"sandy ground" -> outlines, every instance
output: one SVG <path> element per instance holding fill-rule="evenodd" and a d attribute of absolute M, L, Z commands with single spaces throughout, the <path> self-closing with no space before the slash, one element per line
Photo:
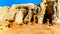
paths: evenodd
<path fill-rule="evenodd" d="M 0 34 L 60 34 L 60 24 L 55 24 L 54 26 L 50 26 L 42 24 L 35 24 L 31 25 L 27 24 L 26 26 L 26 24 L 20 25 L 12 24 L 14 25 L 10 28 L 2 32 L 0 32 Z"/>

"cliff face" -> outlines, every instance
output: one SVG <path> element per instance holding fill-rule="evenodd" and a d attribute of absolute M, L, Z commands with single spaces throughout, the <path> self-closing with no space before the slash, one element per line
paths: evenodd
<path fill-rule="evenodd" d="M 54 2 L 56 1 L 48 0 L 43 0 L 40 5 L 41 6 L 38 6 L 34 4 L 30 3 L 26 4 L 16 4 L 15 6 L 15 4 L 10 7 L 6 6 L 5 7 L 1 7 L 0 10 L 1 11 L 0 14 L 0 21 L 4 21 L 13 22 L 17 22 L 17 24 L 21 24 L 26 23 L 32 24 L 32 22 L 35 22 L 41 24 L 44 22 L 45 23 L 46 23 L 48 18 L 49 20 L 49 21 L 52 25 L 52 21 L 55 20 L 56 20 L 53 15 L 57 15 L 55 14 L 60 11 L 55 12 L 57 11 L 55 11 L 53 10 L 57 8 L 54 8 Z M 55 16 L 55 17 L 56 17 L 57 16 Z"/>

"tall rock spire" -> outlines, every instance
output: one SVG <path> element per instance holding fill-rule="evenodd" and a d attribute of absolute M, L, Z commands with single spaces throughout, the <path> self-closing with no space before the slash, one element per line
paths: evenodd
<path fill-rule="evenodd" d="M 42 0 L 41 4 L 40 5 L 41 10 L 39 11 L 41 11 L 38 18 L 38 23 L 42 24 L 43 22 L 43 20 L 46 8 L 46 3 L 45 5 L 46 1 L 47 0 Z"/>

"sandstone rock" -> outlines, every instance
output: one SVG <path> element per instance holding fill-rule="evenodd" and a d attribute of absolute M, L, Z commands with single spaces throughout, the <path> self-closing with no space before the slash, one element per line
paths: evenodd
<path fill-rule="evenodd" d="M 36 13 L 37 12 L 36 9 L 37 11 L 37 6 L 35 4 L 27 3 L 29 4 L 24 4 L 12 5 L 13 6 L 10 8 L 15 9 L 17 10 L 17 12 L 15 17 L 15 21 L 19 23 L 23 23 L 23 21 L 29 21 L 27 22 L 31 23 L 32 15 L 33 17 L 33 12 Z"/>
<path fill-rule="evenodd" d="M 41 25 L 43 23 L 43 19 L 45 14 L 46 7 L 46 3 L 45 5 L 46 1 L 44 0 L 43 1 L 43 3 L 42 1 L 40 5 L 41 7 L 41 11 L 39 15 L 39 21 L 38 21 Z"/>

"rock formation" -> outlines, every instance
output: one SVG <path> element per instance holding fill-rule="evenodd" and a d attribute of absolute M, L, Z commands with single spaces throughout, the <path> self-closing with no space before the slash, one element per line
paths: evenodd
<path fill-rule="evenodd" d="M 34 4 L 30 3 L 26 4 L 15 4 L 10 7 L 6 6 L 2 7 L 0 7 L 0 22 L 1 22 L 5 24 L 0 27 L 3 27 L 11 25 L 10 23 L 14 23 L 19 25 L 24 24 L 31 24 L 35 23 L 40 24 L 45 24 L 45 23 L 53 25 L 53 23 L 60 23 L 60 9 L 59 11 L 60 7 L 60 3 L 59 5 L 60 1 L 60 0 L 56 1 L 58 0 L 42 0 L 41 4 L 39 5 L 41 6 L 38 6 Z M 6 23 L 4 23 L 4 22 L 5 22 Z M 1 25 L 1 24 L 0 23 L 0 25 Z M 8 25 L 5 25 L 6 24 Z"/>
<path fill-rule="evenodd" d="M 55 10 L 54 14 L 54 18 L 53 22 L 56 23 L 60 23 L 60 7 L 59 9 L 60 3 L 59 5 L 60 1 L 60 0 L 55 0 L 54 3 L 55 1 L 54 6 L 54 12 Z"/>

